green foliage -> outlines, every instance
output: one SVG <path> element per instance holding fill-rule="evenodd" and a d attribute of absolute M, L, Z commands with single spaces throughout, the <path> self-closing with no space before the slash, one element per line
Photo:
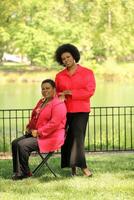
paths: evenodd
<path fill-rule="evenodd" d="M 38 65 L 50 67 L 57 64 L 53 60 L 54 53 L 57 46 L 63 43 L 72 43 L 78 46 L 82 54 L 82 63 L 94 59 L 98 61 L 103 61 L 110 57 L 111 57 L 117 60 L 126 59 L 133 59 L 134 49 L 134 0 L 125 1 L 127 0 L 97 0 L 93 1 L 85 0 L 59 0 L 55 1 L 51 0 L 25 0 L 19 1 L 15 0 L 2 0 L 0 7 L 0 35 L 1 39 L 0 46 L 0 57 L 1 59 L 4 51 L 15 53 L 28 57 L 32 65 Z"/>
<path fill-rule="evenodd" d="M 9 43 L 11 42 L 11 34 L 9 30 L 10 30 L 10 27 L 12 23 L 14 16 L 17 6 L 17 2 L 19 1 L 16 0 L 2 0 L 0 4 L 0 64 L 2 61 L 2 59 L 4 51 L 6 51 Z"/>

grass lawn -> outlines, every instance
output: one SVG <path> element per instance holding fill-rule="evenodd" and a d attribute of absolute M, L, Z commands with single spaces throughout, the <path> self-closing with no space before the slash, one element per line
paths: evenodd
<path fill-rule="evenodd" d="M 80 169 L 78 172 L 78 176 L 73 178 L 70 175 L 70 169 L 60 169 L 60 156 L 55 156 L 49 161 L 51 166 L 57 174 L 58 177 L 56 179 L 45 167 L 34 177 L 20 181 L 11 181 L 12 169 L 12 159 L 4 160 L 0 160 L 0 200 L 63 200 L 134 200 L 134 153 L 101 153 L 95 154 L 93 153 L 86 156 L 88 164 L 93 172 L 93 178 L 83 177 Z M 31 170 L 35 167 L 37 162 L 39 161 L 39 157 L 31 157 L 30 162 Z"/>

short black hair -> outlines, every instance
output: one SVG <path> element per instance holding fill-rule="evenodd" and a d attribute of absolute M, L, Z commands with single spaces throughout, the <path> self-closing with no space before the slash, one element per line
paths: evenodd
<path fill-rule="evenodd" d="M 42 87 L 42 84 L 47 83 L 48 83 L 54 88 L 56 88 L 55 82 L 51 79 L 46 79 L 42 81 L 41 85 Z"/>
<path fill-rule="evenodd" d="M 55 52 L 55 56 L 54 57 L 57 62 L 61 65 L 63 65 L 62 58 L 61 60 L 61 55 L 66 52 L 68 52 L 72 55 L 76 62 L 78 62 L 80 59 L 80 53 L 77 47 L 71 44 L 64 44 L 60 46 L 59 46 Z"/>

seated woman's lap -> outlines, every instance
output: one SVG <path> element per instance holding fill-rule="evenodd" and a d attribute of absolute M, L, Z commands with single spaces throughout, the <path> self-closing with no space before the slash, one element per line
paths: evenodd
<path fill-rule="evenodd" d="M 18 146 L 20 148 L 24 148 L 22 149 L 28 148 L 30 152 L 31 151 L 35 151 L 38 150 L 38 145 L 37 138 L 35 138 L 30 135 L 24 135 L 20 137 L 15 139 L 14 141 L 13 139 L 12 146 L 13 147 Z"/>

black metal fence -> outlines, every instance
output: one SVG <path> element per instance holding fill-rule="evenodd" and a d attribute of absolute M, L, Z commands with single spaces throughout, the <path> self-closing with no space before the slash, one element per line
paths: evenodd
<path fill-rule="evenodd" d="M 89 152 L 93 152 L 116 151 L 130 151 L 134 150 L 134 106 L 119 106 L 115 107 L 92 107 L 87 127 L 87 131 L 85 141 L 85 151 Z M 10 152 L 10 145 L 12 140 L 20 136 L 24 133 L 26 124 L 27 124 L 31 113 L 31 109 L 11 109 L 7 110 L 0 110 L 0 152 Z"/>

